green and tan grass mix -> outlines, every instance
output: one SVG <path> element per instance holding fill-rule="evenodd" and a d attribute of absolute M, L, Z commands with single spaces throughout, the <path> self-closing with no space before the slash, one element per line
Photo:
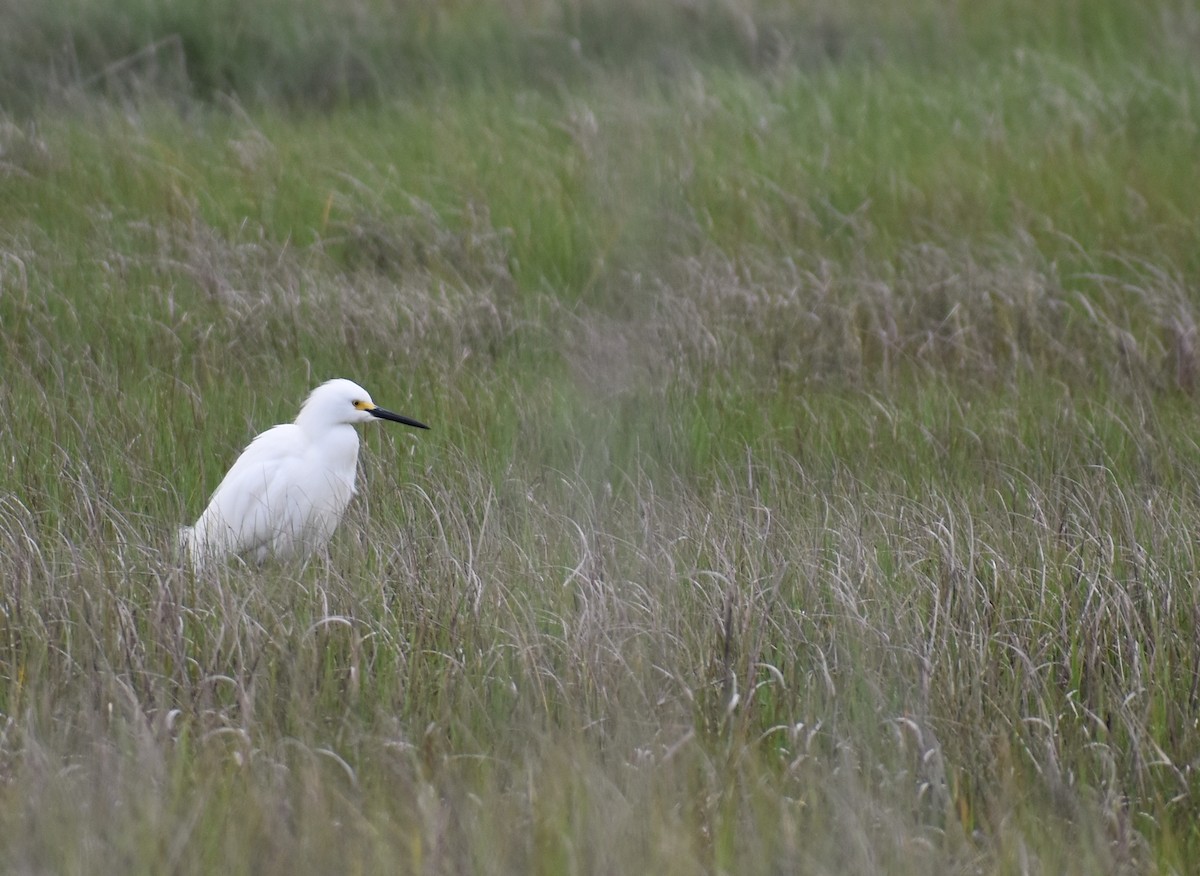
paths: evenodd
<path fill-rule="evenodd" d="M 1200 850 L 1200 460 L 1196 321 L 1200 316 L 1200 15 L 1185 2 L 827 2 L 588 0 L 218 4 L 12 0 L 0 46 L 0 870 L 11 873 L 820 874 L 1189 873 Z M 361 381 L 380 403 L 430 423 L 429 434 L 376 429 L 364 436 L 358 496 L 327 554 L 305 565 L 233 566 L 194 576 L 172 547 L 242 446 L 265 426 L 291 419 L 309 388 L 332 375 Z"/>

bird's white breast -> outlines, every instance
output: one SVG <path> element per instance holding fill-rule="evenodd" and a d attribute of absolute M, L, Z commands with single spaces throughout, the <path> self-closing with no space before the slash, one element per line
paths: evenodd
<path fill-rule="evenodd" d="M 313 470 L 323 472 L 328 477 L 331 487 L 341 501 L 341 511 L 354 494 L 359 442 L 358 434 L 352 426 L 346 424 L 329 429 L 317 440 L 313 441 L 307 456 Z"/>

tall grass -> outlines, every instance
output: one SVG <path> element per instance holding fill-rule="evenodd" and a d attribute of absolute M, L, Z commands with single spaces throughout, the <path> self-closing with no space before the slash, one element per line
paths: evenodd
<path fill-rule="evenodd" d="M 1197 649 L 1196 228 L 1195 17 L 1186 4 L 909 4 L 629 3 L 266 5 L 217 13 L 187 4 L 107 7 L 12 3 L 0 78 L 8 109 L 0 136 L 0 828 L 0 857 L 9 872 L 797 873 L 1187 872 L 1196 853 Z M 364 441 L 360 494 L 327 554 L 305 566 L 228 567 L 197 578 L 179 564 L 171 542 L 254 432 L 291 417 L 310 386 L 337 374 L 361 380 L 380 402 L 431 423 L 431 433 L 370 432 Z"/>

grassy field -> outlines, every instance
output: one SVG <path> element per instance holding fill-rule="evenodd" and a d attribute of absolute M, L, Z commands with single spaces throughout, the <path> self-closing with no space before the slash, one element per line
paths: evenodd
<path fill-rule="evenodd" d="M 1200 852 L 1200 349 L 1200 16 L 1191 2 L 628 0 L 154 2 L 9 0 L 0 41 L 0 773 L 0 869 L 7 873 L 800 874 L 1190 873 Z M 311 563 L 189 573 L 171 550 L 176 527 L 194 519 L 240 448 L 262 427 L 292 419 L 309 388 L 331 376 L 347 376 L 433 431 L 369 430 L 361 456 L 360 493 L 326 556 Z"/>

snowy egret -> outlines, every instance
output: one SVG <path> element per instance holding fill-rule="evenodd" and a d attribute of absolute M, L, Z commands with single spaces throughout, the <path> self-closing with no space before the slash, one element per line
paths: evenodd
<path fill-rule="evenodd" d="M 219 485 L 195 525 L 181 529 L 181 541 L 195 568 L 237 554 L 260 563 L 268 558 L 304 557 L 327 544 L 354 493 L 359 439 L 353 424 L 383 419 L 422 429 L 430 428 L 420 422 L 378 407 L 364 389 L 347 379 L 332 379 L 311 391 L 294 423 L 277 425 L 257 436 L 244 450 Z"/>

